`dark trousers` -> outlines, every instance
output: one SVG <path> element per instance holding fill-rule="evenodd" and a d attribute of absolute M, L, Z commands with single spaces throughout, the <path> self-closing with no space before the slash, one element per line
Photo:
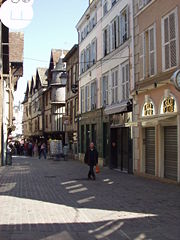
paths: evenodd
<path fill-rule="evenodd" d="M 89 179 L 92 175 L 93 178 L 95 178 L 94 167 L 94 165 L 90 165 L 89 167 L 89 171 L 88 175 Z"/>

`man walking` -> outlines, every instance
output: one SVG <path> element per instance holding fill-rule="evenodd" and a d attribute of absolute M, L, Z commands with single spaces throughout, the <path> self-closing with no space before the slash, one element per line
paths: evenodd
<path fill-rule="evenodd" d="M 92 177 L 94 181 L 95 180 L 94 165 L 95 167 L 98 163 L 98 153 L 95 147 L 93 142 L 91 142 L 90 145 L 85 154 L 84 161 L 85 163 L 89 165 L 89 168 L 88 179 L 92 179 Z"/>

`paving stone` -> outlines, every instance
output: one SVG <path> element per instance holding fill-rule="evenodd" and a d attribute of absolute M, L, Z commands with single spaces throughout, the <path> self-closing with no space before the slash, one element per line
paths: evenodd
<path fill-rule="evenodd" d="M 13 165 L 0 168 L 0 240 L 95 240 L 99 239 L 112 240 L 124 240 L 128 239 L 137 240 L 180 240 L 180 188 L 179 186 L 158 182 L 150 179 L 146 179 L 111 170 L 107 168 L 102 169 L 96 181 L 87 181 L 88 166 L 76 161 L 62 161 L 54 162 L 51 160 L 41 160 L 34 158 L 17 157 L 13 159 Z"/>

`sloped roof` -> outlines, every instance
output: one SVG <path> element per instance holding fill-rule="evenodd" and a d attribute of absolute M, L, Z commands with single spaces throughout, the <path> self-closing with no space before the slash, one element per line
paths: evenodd
<path fill-rule="evenodd" d="M 19 63 L 23 63 L 24 47 L 24 33 L 20 32 L 9 32 L 9 62 L 13 62 L 13 63 L 17 62 Z"/>
<path fill-rule="evenodd" d="M 46 68 L 37 68 L 37 72 L 39 76 L 40 81 L 42 86 L 45 85 L 47 85 L 48 75 L 48 69 Z"/>
<path fill-rule="evenodd" d="M 54 65 L 54 66 L 58 63 L 59 59 L 62 55 L 63 58 L 68 52 L 68 50 L 58 49 L 52 49 L 51 52 L 51 60 L 49 61 L 53 60 L 52 61 Z"/>
<path fill-rule="evenodd" d="M 32 83 L 32 79 L 28 81 L 28 85 L 29 91 L 30 93 Z"/>

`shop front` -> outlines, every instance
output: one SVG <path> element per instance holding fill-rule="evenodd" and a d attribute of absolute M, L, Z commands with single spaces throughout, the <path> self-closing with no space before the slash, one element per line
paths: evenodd
<path fill-rule="evenodd" d="M 138 96 L 139 110 L 139 114 L 137 122 L 137 126 L 134 130 L 134 135 L 135 137 L 134 142 L 135 170 L 139 173 L 147 174 L 148 175 L 175 181 L 180 181 L 180 154 L 178 150 L 178 146 L 180 146 L 180 113 L 178 104 L 180 100 L 179 92 L 171 85 L 169 85 L 169 88 L 163 87 L 156 89 L 147 91 L 149 93 L 143 93 Z"/>
<path fill-rule="evenodd" d="M 133 165 L 132 144 L 132 125 L 131 127 L 132 119 L 132 112 L 128 112 L 126 113 L 121 113 L 110 115 L 110 143 L 110 165 L 109 163 L 110 168 L 114 168 L 124 172 L 132 173 L 133 171 Z"/>

